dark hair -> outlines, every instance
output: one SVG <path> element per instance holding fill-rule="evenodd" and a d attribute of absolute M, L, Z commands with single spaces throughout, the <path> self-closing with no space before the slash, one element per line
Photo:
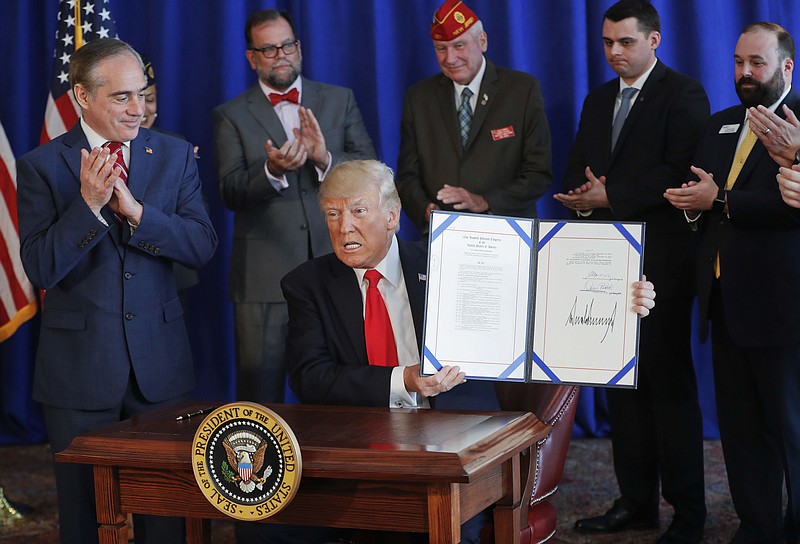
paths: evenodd
<path fill-rule="evenodd" d="M 252 28 L 266 22 L 277 21 L 275 20 L 283 19 L 288 23 L 295 38 L 297 37 L 291 16 L 288 11 L 280 11 L 273 9 L 267 9 L 254 12 L 247 18 L 245 29 L 245 37 L 248 48 L 252 46 Z"/>
<path fill-rule="evenodd" d="M 777 39 L 779 56 L 779 60 L 784 60 L 788 58 L 795 59 L 795 48 L 794 41 L 790 33 L 783 27 L 775 23 L 769 22 L 758 22 L 747 25 L 740 34 L 744 34 L 759 29 L 774 33 Z"/>
<path fill-rule="evenodd" d="M 632 17 L 637 19 L 637 29 L 647 37 L 653 31 L 660 32 L 660 18 L 658 13 L 654 6 L 649 2 L 644 0 L 620 0 L 610 7 L 604 14 L 604 19 L 608 19 L 613 22 L 618 22 Z"/>
<path fill-rule="evenodd" d="M 70 88 L 80 83 L 91 95 L 97 88 L 105 83 L 98 80 L 95 73 L 96 66 L 106 59 L 126 55 L 132 55 L 139 62 L 144 75 L 144 66 L 138 53 L 126 42 L 113 38 L 102 38 L 90 41 L 71 55 L 69 73 Z"/>

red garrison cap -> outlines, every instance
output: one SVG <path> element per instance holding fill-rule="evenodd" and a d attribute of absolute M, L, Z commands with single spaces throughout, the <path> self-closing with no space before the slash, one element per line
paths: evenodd
<path fill-rule="evenodd" d="M 431 26 L 430 33 L 431 38 L 438 41 L 450 41 L 460 36 L 479 20 L 475 13 L 460 0 L 446 0 L 438 9 L 434 14 Z"/>

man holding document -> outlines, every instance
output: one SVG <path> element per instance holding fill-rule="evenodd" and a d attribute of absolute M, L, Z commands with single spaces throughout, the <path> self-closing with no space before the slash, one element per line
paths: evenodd
<path fill-rule="evenodd" d="M 399 223 L 400 201 L 395 188 L 392 169 L 377 161 L 351 161 L 335 166 L 320 187 L 320 202 L 335 253 L 308 261 L 285 276 L 281 284 L 289 309 L 289 333 L 287 341 L 290 385 L 303 402 L 319 404 L 490 410 L 498 407 L 491 382 L 477 380 L 467 382 L 459 367 L 446 366 L 431 376 L 420 376 L 419 368 L 427 263 L 426 245 L 401 241 L 395 234 Z M 642 281 L 633 283 L 633 310 L 644 317 L 654 305 L 655 293 L 651 282 Z M 276 530 L 270 524 L 247 524 L 237 529 L 241 542 L 262 542 L 265 532 Z M 462 525 L 462 543 L 476 543 L 485 516 L 479 515 Z M 253 539 L 241 539 L 246 531 Z M 303 542 L 317 542 L 307 537 Z M 311 528 L 292 528 L 299 531 Z"/>

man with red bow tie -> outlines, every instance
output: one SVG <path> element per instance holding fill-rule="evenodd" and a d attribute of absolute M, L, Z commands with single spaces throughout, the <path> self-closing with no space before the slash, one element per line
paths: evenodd
<path fill-rule="evenodd" d="M 283 276 L 303 261 L 332 252 L 326 226 L 317 204 L 318 186 L 333 165 L 347 160 L 376 158 L 375 152 L 351 90 L 301 78 L 302 52 L 289 13 L 269 9 L 253 12 L 246 21 L 247 59 L 260 80 L 240 95 L 216 108 L 213 113 L 217 175 L 222 201 L 235 212 L 230 281 L 230 295 L 234 303 L 237 368 L 237 399 L 262 403 L 283 402 L 286 367 L 284 355 L 288 316 L 279 283 Z"/>

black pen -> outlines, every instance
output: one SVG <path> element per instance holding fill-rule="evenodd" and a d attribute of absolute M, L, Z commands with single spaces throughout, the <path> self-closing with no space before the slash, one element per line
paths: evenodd
<path fill-rule="evenodd" d="M 211 406 L 209 407 L 203 408 L 194 412 L 189 413 L 182 415 L 176 416 L 176 421 L 178 421 L 207 413 L 215 409 L 215 406 Z"/>

